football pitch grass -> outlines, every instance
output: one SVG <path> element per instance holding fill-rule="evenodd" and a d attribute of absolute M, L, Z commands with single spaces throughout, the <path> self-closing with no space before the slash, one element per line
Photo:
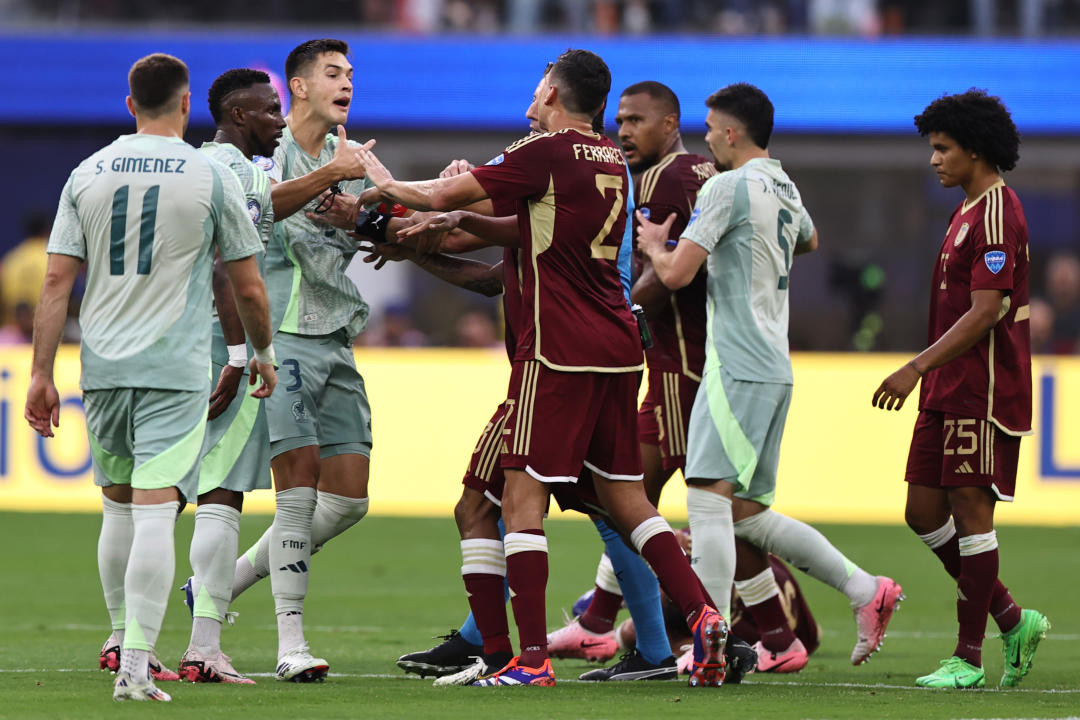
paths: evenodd
<path fill-rule="evenodd" d="M 276 635 L 269 584 L 263 580 L 234 603 L 240 619 L 223 633 L 223 645 L 238 670 L 254 675 L 257 686 L 161 684 L 173 697 L 172 704 L 112 702 L 111 675 L 97 670 L 97 654 L 109 631 L 96 568 L 97 516 L 87 515 L 0 513 L 0 540 L 4 549 L 0 609 L 0 716 L 4 718 L 118 718 L 149 715 L 204 720 L 220 718 L 532 718 L 890 718 L 992 718 L 1080 716 L 1080 528 L 999 528 L 1002 577 L 1020 602 L 1045 612 L 1054 627 L 1039 649 L 1033 671 L 1017 690 L 997 690 L 1003 662 L 997 636 L 987 637 L 984 656 L 988 688 L 980 691 L 914 689 L 914 677 L 933 671 L 955 642 L 955 588 L 935 559 L 905 527 L 820 525 L 833 542 L 868 571 L 895 576 L 909 596 L 894 619 L 883 650 L 864 666 L 852 667 L 848 660 L 855 634 L 851 613 L 843 596 L 800 573 L 796 575 L 825 634 L 807 669 L 796 675 L 750 675 L 742 686 L 692 690 L 683 682 L 599 684 L 576 683 L 576 677 L 591 666 L 582 661 L 556 661 L 556 688 L 437 688 L 395 667 L 398 655 L 432 646 L 434 637 L 458 625 L 466 613 L 456 532 L 452 519 L 368 518 L 316 556 L 305 614 L 307 637 L 316 655 L 329 659 L 332 674 L 324 684 L 302 685 L 274 681 Z M 547 604 L 549 629 L 561 625 L 562 611 L 592 582 L 601 545 L 590 523 L 555 518 L 547 523 L 552 562 Z M 174 667 L 187 644 L 191 621 L 178 593 L 173 593 L 157 650 L 160 660 Z M 189 574 L 187 551 L 194 515 L 189 507 L 177 525 L 177 588 Z M 247 547 L 269 523 L 269 515 L 252 515 L 241 521 L 241 550 Z"/>

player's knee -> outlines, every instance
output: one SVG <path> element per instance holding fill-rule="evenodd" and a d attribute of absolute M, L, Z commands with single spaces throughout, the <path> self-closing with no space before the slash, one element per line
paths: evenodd
<path fill-rule="evenodd" d="M 777 513 L 768 509 L 761 512 L 755 513 L 745 517 L 734 523 L 734 533 L 736 538 L 757 547 L 766 552 L 771 552 L 773 548 L 773 531 L 780 517 Z"/>
<path fill-rule="evenodd" d="M 500 512 L 498 507 L 486 497 L 478 492 L 466 489 L 453 510 L 455 519 L 461 538 L 478 537 L 497 537 Z"/>

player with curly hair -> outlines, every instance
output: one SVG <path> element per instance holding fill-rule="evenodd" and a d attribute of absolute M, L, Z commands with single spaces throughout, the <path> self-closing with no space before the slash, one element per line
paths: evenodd
<path fill-rule="evenodd" d="M 1028 232 L 1021 202 L 1000 175 L 1016 166 L 1020 138 L 1009 112 L 1000 99 L 975 88 L 963 94 L 946 95 L 932 102 L 914 121 L 921 135 L 928 137 L 932 150 L 931 162 L 943 187 L 961 187 L 967 197 L 953 213 L 933 272 L 928 348 L 885 379 L 873 395 L 875 407 L 898 410 L 921 378 L 919 410 L 907 464 L 906 522 L 939 558 L 958 585 L 957 613 L 959 624 L 957 648 L 936 672 L 916 679 L 918 686 L 968 688 L 986 685 L 980 650 L 989 613 L 1002 631 L 1005 667 L 1000 686 L 1016 686 L 1030 669 L 1035 650 L 1051 626 L 1044 615 L 1032 609 L 1020 609 L 998 577 L 998 544 L 993 524 L 996 501 L 1013 501 L 1020 437 L 1031 433 L 1031 375 Z"/>

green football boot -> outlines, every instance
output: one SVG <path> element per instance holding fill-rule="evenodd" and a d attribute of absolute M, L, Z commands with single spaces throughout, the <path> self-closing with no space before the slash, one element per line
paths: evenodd
<path fill-rule="evenodd" d="M 1016 687 L 1031 669 L 1035 652 L 1041 640 L 1045 638 L 1052 625 L 1047 618 L 1036 610 L 1023 609 L 1019 623 L 1011 630 L 1002 634 L 1004 662 L 1004 671 L 1000 683 L 1000 687 Z"/>
<path fill-rule="evenodd" d="M 980 688 L 985 686 L 985 673 L 983 668 L 974 666 L 959 657 L 954 656 L 942 661 L 939 669 L 931 674 L 917 678 L 915 682 L 916 686 L 932 688 Z"/>

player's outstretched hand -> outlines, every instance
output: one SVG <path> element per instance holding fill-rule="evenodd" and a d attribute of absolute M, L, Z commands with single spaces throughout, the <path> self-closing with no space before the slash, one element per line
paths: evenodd
<path fill-rule="evenodd" d="M 460 214 L 454 211 L 430 216 L 422 221 L 398 231 L 397 235 L 399 243 L 408 245 L 416 250 L 418 254 L 432 254 L 440 251 L 443 241 L 448 233 L 457 228 L 460 222 Z"/>
<path fill-rule="evenodd" d="M 650 255 L 665 250 L 672 226 L 676 217 L 676 213 L 671 213 L 662 224 L 652 223 L 640 210 L 636 210 L 636 217 L 639 223 L 636 240 L 637 249 L 645 255 Z"/>
<path fill-rule="evenodd" d="M 471 171 L 476 166 L 464 159 L 455 159 L 445 168 L 439 173 L 439 178 L 448 178 L 464 174 Z"/>
<path fill-rule="evenodd" d="M 347 193 L 336 193 L 326 190 L 315 201 L 318 212 L 306 211 L 305 214 L 307 218 L 317 225 L 331 226 L 351 231 L 355 228 L 358 212 L 363 204 L 360 197 Z"/>
<path fill-rule="evenodd" d="M 339 180 L 346 180 L 359 179 L 365 177 L 364 165 L 357 154 L 357 148 L 349 144 L 344 127 L 339 124 L 336 128 L 338 142 L 334 157 L 329 164 L 334 167 Z M 373 147 L 376 141 L 372 139 L 364 143 L 361 147 L 368 150 Z"/>
<path fill-rule="evenodd" d="M 209 405 L 208 420 L 212 420 L 221 415 L 227 408 L 236 395 L 244 372 L 244 368 L 230 365 L 225 365 L 222 370 L 218 382 L 209 399 Z"/>
<path fill-rule="evenodd" d="M 919 382 L 920 375 L 910 362 L 893 373 L 885 379 L 874 393 L 872 401 L 873 406 L 887 410 L 900 410 L 905 400 Z"/>
<path fill-rule="evenodd" d="M 367 178 L 373 185 L 381 190 L 394 180 L 391 174 L 369 148 L 363 146 L 354 149 L 363 166 Z"/>
<path fill-rule="evenodd" d="M 59 416 L 60 404 L 57 390 L 51 379 L 46 380 L 39 376 L 35 375 L 31 379 L 24 414 L 31 427 L 43 437 L 54 437 L 52 427 L 59 427 Z"/>
<path fill-rule="evenodd" d="M 277 383 L 277 378 L 276 371 L 272 363 L 259 363 L 257 358 L 253 357 L 249 363 L 249 374 L 250 372 L 249 384 L 254 386 L 261 377 L 262 381 L 260 385 L 255 391 L 251 393 L 253 397 L 262 398 L 270 397 Z"/>
<path fill-rule="evenodd" d="M 394 243 L 362 243 L 357 246 L 359 251 L 369 253 L 362 258 L 364 263 L 375 263 L 375 270 L 379 270 L 389 261 L 400 261 L 407 258 L 411 250 L 406 246 Z"/>

